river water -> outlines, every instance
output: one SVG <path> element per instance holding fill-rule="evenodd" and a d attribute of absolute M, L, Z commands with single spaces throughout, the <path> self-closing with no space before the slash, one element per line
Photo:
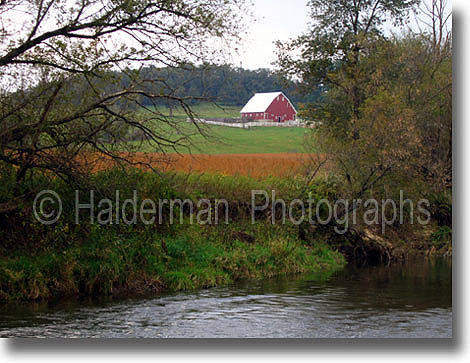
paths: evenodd
<path fill-rule="evenodd" d="M 452 337 L 452 268 L 450 259 L 421 260 L 400 264 L 362 268 L 347 267 L 331 276 L 303 275 L 288 278 L 239 283 L 232 286 L 165 295 L 149 298 L 93 301 L 65 301 L 36 304 L 20 304 L 0 306 L 0 337 L 306 337 Z"/>

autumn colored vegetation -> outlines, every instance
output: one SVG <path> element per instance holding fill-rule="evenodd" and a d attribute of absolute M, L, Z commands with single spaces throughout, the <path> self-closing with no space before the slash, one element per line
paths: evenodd
<path fill-rule="evenodd" d="M 167 167 L 173 170 L 188 172 L 200 172 L 219 173 L 227 175 L 242 175 L 255 177 L 274 176 L 281 176 L 279 177 L 290 176 L 300 172 L 305 162 L 308 158 L 308 154 L 296 154 L 280 153 L 278 154 L 231 154 L 209 155 L 182 155 L 172 156 L 172 161 Z"/>
<path fill-rule="evenodd" d="M 156 153 L 147 153 L 137 152 L 130 155 L 122 155 L 138 166 L 140 165 L 143 169 L 152 168 L 162 171 L 179 171 L 187 173 L 206 173 L 228 175 L 239 175 L 255 177 L 266 177 L 270 176 L 285 177 L 292 176 L 303 172 L 307 163 L 313 158 L 317 159 L 321 157 L 317 155 L 290 153 L 266 154 L 221 154 L 209 155 L 199 154 L 195 155 L 185 154 L 176 154 L 164 155 Z M 88 156 L 83 160 L 95 171 L 107 169 L 114 165 L 115 161 L 108 158 Z"/>

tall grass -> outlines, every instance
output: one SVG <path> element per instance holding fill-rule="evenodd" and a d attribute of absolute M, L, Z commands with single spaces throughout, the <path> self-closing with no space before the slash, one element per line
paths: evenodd
<path fill-rule="evenodd" d="M 45 299 L 58 296 L 141 294 L 216 286 L 242 279 L 256 279 L 286 274 L 306 272 L 332 271 L 344 265 L 344 258 L 321 241 L 307 245 L 298 239 L 296 227 L 288 225 L 273 226 L 264 219 L 252 224 L 246 211 L 231 219 L 229 224 L 211 225 L 190 224 L 188 214 L 184 215 L 183 224 L 170 225 L 166 216 L 162 225 L 127 225 L 123 223 L 107 225 L 89 224 L 85 215 L 78 226 L 74 224 L 75 187 L 57 179 L 47 180 L 47 187 L 55 191 L 62 197 L 63 215 L 57 224 L 45 226 L 34 220 L 30 205 L 26 204 L 17 214 L 1 217 L 2 233 L 0 244 L 0 300 L 4 301 Z M 276 190 L 283 198 L 291 198 L 298 193 L 292 180 L 277 177 L 259 178 L 214 174 L 197 174 L 169 173 L 164 176 L 136 169 L 127 170 L 111 169 L 92 174 L 80 190 L 80 203 L 89 203 L 90 190 L 94 190 L 95 200 L 103 198 L 113 199 L 116 190 L 120 191 L 121 200 L 132 197 L 134 188 L 138 193 L 138 198 L 165 199 L 225 198 L 234 204 L 250 202 L 250 189 Z M 14 180 L 6 172 L 0 181 L 11 188 Z M 5 187 L 3 198 L 8 197 Z"/>
<path fill-rule="evenodd" d="M 20 299 L 33 300 L 61 296 L 92 295 L 110 295 L 122 293 L 142 294 L 217 286 L 243 279 L 256 279 L 302 272 L 331 272 L 345 264 L 343 257 L 323 244 L 318 244 L 315 248 L 309 247 L 285 233 L 269 233 L 269 226 L 260 224 L 254 226 L 250 232 L 254 234 L 256 243 L 249 243 L 238 240 L 224 228 L 186 226 L 171 234 L 134 232 L 122 233 L 107 229 L 95 229 L 82 242 L 63 248 L 51 247 L 45 250 L 26 254 L 21 252 L 14 253 L 0 259 L 0 300 L 7 301 Z M 165 241 L 166 249 L 162 248 L 161 240 Z"/>

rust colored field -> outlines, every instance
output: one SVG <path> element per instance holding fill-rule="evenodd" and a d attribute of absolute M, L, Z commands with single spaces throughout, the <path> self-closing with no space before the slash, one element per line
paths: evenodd
<path fill-rule="evenodd" d="M 233 175 L 237 174 L 256 177 L 265 176 L 287 176 L 299 173 L 307 159 L 307 155 L 303 154 L 289 154 L 228 154 L 206 155 L 188 155 L 174 156 L 171 163 L 167 166 L 169 169 L 187 172 L 200 172 L 217 173 Z"/>
<path fill-rule="evenodd" d="M 165 155 L 154 153 L 143 153 L 137 152 L 130 154 L 122 155 L 123 158 L 129 159 L 139 167 L 144 167 L 148 165 L 163 171 L 181 171 L 189 173 L 193 172 L 202 173 L 217 173 L 229 175 L 242 175 L 256 177 L 278 176 L 282 177 L 289 176 L 300 173 L 304 169 L 305 165 L 312 156 L 307 154 L 288 153 L 266 154 L 244 154 L 188 155 L 189 154 L 179 155 L 173 154 L 169 155 Z M 94 171 L 109 168 L 112 164 L 109 159 L 99 159 L 88 158 L 87 162 L 92 162 Z"/>

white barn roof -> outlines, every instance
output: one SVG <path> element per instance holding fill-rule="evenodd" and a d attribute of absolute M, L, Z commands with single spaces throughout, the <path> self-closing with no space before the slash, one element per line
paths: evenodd
<path fill-rule="evenodd" d="M 285 96 L 283 97 L 290 102 L 285 95 L 281 92 L 270 92 L 266 93 L 256 93 L 247 103 L 242 109 L 239 113 L 248 113 L 265 112 L 266 110 L 271 104 L 277 96 L 281 95 Z"/>

